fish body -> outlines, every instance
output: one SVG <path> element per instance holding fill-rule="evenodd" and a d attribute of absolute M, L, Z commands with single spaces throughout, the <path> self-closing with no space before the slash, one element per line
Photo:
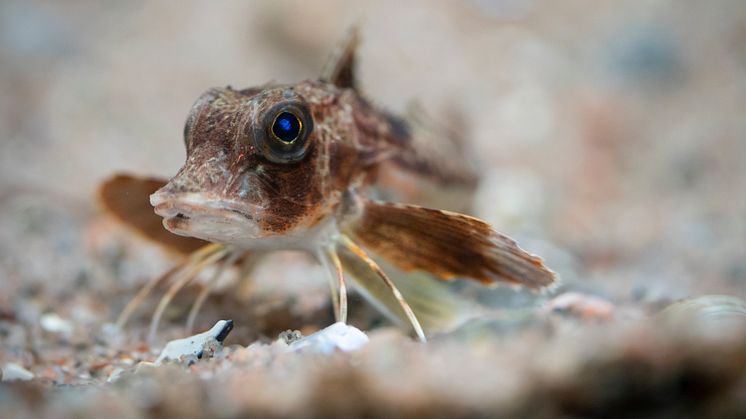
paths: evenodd
<path fill-rule="evenodd" d="M 443 141 L 436 133 L 376 107 L 359 92 L 354 72 L 357 35 L 353 32 L 319 79 L 281 85 L 270 84 L 248 89 L 212 88 L 199 97 L 189 112 L 183 133 L 187 156 L 183 167 L 169 181 L 149 196 L 150 203 L 163 221 L 163 226 L 172 233 L 226 246 L 235 251 L 305 250 L 330 268 L 337 320 L 346 318 L 345 268 L 366 283 L 378 278 L 391 292 L 423 341 L 424 335 L 413 311 L 393 283 L 374 261 L 373 254 L 406 271 L 423 271 L 439 279 L 465 278 L 488 284 L 505 283 L 539 289 L 552 285 L 556 279 L 539 258 L 522 250 L 511 239 L 494 231 L 487 223 L 468 215 L 400 203 L 376 201 L 365 194 L 378 181 L 382 172 L 396 168 L 425 177 L 441 187 L 473 185 L 476 181 L 456 141 Z M 360 275 L 366 267 L 376 275 Z"/>

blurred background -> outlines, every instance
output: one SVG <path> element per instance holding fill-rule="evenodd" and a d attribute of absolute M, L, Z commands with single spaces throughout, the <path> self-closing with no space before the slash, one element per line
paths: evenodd
<path fill-rule="evenodd" d="M 328 55 L 354 24 L 362 31 L 358 68 L 362 90 L 375 104 L 398 113 L 417 102 L 431 117 L 441 120 L 459 119 L 481 176 L 472 211 L 541 256 L 564 280 L 555 292 L 580 291 L 631 311 L 617 319 L 638 318 L 681 298 L 715 293 L 746 297 L 746 8 L 743 0 L 629 0 L 622 2 L 581 0 L 355 1 L 44 1 L 0 0 L 0 362 L 19 364 L 48 383 L 102 382 L 152 355 L 134 339 L 120 344 L 134 353 L 123 352 L 103 339 L 106 323 L 113 321 L 140 285 L 168 269 L 175 259 L 104 217 L 95 197 L 98 183 L 117 172 L 168 177 L 176 172 L 185 158 L 181 132 L 189 108 L 199 95 L 212 86 L 250 87 L 270 82 L 289 83 L 319 76 Z M 568 369 L 563 354 L 579 359 L 582 354 L 652 354 L 653 361 L 632 372 L 692 364 L 687 357 L 725 363 L 719 372 L 744 369 L 743 349 L 738 358 L 701 356 L 697 345 L 660 344 L 657 333 L 649 331 L 617 339 L 619 353 L 604 345 L 613 325 L 592 323 L 580 338 L 559 328 L 537 328 L 522 339 L 509 337 L 484 347 L 463 345 L 458 336 L 422 350 L 402 340 L 375 337 L 352 371 L 332 378 L 294 358 L 281 365 L 295 365 L 293 388 L 285 376 L 249 369 L 233 370 L 242 377 L 206 396 L 224 408 L 231 399 L 281 415 L 310 399 L 323 412 L 339 394 L 326 395 L 326 389 L 350 389 L 358 402 L 372 396 L 434 408 L 454 400 L 467 405 L 519 400 L 513 396 L 542 383 L 532 371 L 579 380 L 578 395 L 612 387 L 658 395 L 637 382 L 595 381 Z M 249 305 L 218 296 L 207 305 L 198 327 L 208 327 L 220 316 L 235 316 L 237 328 L 229 339 L 244 346 L 261 336 L 274 338 L 270 331 L 331 321 L 324 271 L 298 256 L 284 255 L 259 265 L 254 279 L 262 293 Z M 164 316 L 179 323 L 161 336 L 179 336 L 186 303 L 175 302 L 181 311 Z M 251 353 L 231 362 L 274 365 L 247 349 Z M 134 334 L 142 333 L 153 307 L 134 319 Z M 501 289 L 484 293 L 483 302 L 518 293 Z M 431 390 L 436 403 L 410 395 L 419 388 Z M 152 385 L 128 387 L 135 399 L 151 391 Z M 171 403 L 178 413 L 187 399 L 180 390 Z M 746 307 L 740 299 L 730 313 L 743 319 Z M 0 387 L 0 403 L 18 399 Z M 21 387 L 29 409 L 42 409 Z M 307 313 L 326 314 L 325 321 L 313 323 Z M 338 372 L 350 368 L 345 358 L 330 370 Z M 572 398 L 566 382 L 555 396 Z M 744 385 L 735 405 L 743 412 Z M 527 395 L 526 411 L 540 407 Z M 260 323 L 272 322 L 268 313 L 280 318 L 274 328 Z M 548 401 L 541 389 L 527 393 Z M 285 398 L 277 407 L 275 388 Z M 450 370 L 443 361 L 459 360 Z M 484 374 L 488 365 L 500 374 Z"/>
<path fill-rule="evenodd" d="M 453 111 L 464 117 L 467 136 L 483 177 L 474 204 L 474 212 L 546 257 L 567 283 L 577 282 L 615 298 L 674 298 L 711 292 L 746 293 L 746 9 L 740 0 L 710 2 L 649 0 L 618 2 L 515 0 L 376 2 L 322 1 L 311 5 L 298 1 L 244 2 L 172 2 L 6 1 L 0 2 L 0 307 L 6 307 L 19 289 L 61 293 L 76 281 L 105 281 L 88 272 L 85 231 L 96 214 L 95 189 L 100 181 L 117 171 L 166 177 L 176 172 L 185 157 L 181 136 L 185 116 L 193 101 L 208 87 L 230 85 L 241 88 L 269 82 L 291 82 L 318 76 L 330 52 L 354 23 L 360 26 L 362 37 L 358 69 L 365 94 L 381 107 L 400 112 L 415 100 L 437 119 Z M 144 278 L 157 269 L 144 268 L 136 274 Z"/>

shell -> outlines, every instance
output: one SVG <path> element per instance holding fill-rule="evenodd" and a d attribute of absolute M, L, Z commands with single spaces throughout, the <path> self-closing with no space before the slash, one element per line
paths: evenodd
<path fill-rule="evenodd" d="M 671 304 L 657 314 L 663 321 L 677 327 L 684 327 L 694 329 L 711 331 L 726 330 L 746 330 L 746 302 L 738 297 L 723 295 L 706 295 L 687 299 Z"/>

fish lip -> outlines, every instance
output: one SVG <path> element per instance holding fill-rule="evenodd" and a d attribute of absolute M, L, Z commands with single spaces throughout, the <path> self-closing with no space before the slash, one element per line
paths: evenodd
<path fill-rule="evenodd" d="M 150 202 L 154 209 L 155 213 L 164 218 L 165 221 L 186 221 L 205 217 L 220 218 L 232 218 L 237 216 L 246 220 L 255 221 L 261 208 L 257 205 L 253 205 L 235 201 L 227 198 L 205 193 L 172 193 L 156 192 L 150 196 Z"/>

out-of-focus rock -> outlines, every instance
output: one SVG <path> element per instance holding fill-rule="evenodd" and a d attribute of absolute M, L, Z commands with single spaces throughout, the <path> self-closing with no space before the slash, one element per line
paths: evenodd
<path fill-rule="evenodd" d="M 18 381 L 26 381 L 30 380 L 34 378 L 34 374 L 30 371 L 19 365 L 15 363 L 6 363 L 0 370 L 0 378 L 3 382 Z"/>
<path fill-rule="evenodd" d="M 673 327 L 697 333 L 715 334 L 746 330 L 746 302 L 737 297 L 724 295 L 707 295 L 687 299 L 671 304 L 659 313 L 658 317 Z"/>
<path fill-rule="evenodd" d="M 544 307 L 548 312 L 565 313 L 584 319 L 610 320 L 614 314 L 614 305 L 609 301 L 596 296 L 577 292 L 566 292 L 555 297 L 547 303 Z"/>
<path fill-rule="evenodd" d="M 341 322 L 338 322 L 322 330 L 304 338 L 294 341 L 289 344 L 289 349 L 292 351 L 311 353 L 330 354 L 336 351 L 348 352 L 358 350 L 367 344 L 369 340 L 366 334 L 354 327 Z"/>
<path fill-rule="evenodd" d="M 43 315 L 40 319 L 40 324 L 43 329 L 48 332 L 58 334 L 67 335 L 71 334 L 73 330 L 73 326 L 71 322 L 61 317 L 55 313 L 48 313 Z"/>

